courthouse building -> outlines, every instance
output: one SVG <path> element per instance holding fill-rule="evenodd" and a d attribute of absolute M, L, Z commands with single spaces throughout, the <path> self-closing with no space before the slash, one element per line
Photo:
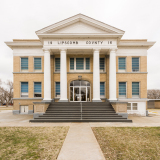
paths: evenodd
<path fill-rule="evenodd" d="M 110 101 L 111 104 L 126 104 L 127 111 L 122 111 L 131 114 L 138 114 L 146 116 L 147 88 L 147 50 L 154 45 L 155 42 L 150 42 L 145 39 L 122 39 L 125 32 L 124 31 L 84 15 L 79 14 L 49 26 L 35 32 L 37 33 L 38 39 L 15 39 L 11 42 L 5 42 L 13 51 L 13 72 L 14 94 L 13 103 L 14 101 L 13 114 L 32 114 L 35 112 L 45 112 L 44 107 L 52 101 L 57 102 L 101 102 Z M 116 112 L 119 112 L 123 110 L 123 106 L 121 105 Z M 38 104 L 37 109 L 34 108 L 35 104 Z"/>

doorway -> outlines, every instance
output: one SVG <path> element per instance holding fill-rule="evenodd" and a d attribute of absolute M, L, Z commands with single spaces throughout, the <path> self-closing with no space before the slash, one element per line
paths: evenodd
<path fill-rule="evenodd" d="M 73 102 L 89 102 L 90 100 L 90 90 L 91 92 L 90 87 L 90 83 L 87 81 L 72 81 L 70 84 L 70 101 Z"/>

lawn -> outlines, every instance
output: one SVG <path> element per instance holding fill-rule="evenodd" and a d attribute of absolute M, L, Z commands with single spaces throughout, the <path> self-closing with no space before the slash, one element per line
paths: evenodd
<path fill-rule="evenodd" d="M 35 160 L 40 159 L 51 160 L 55 160 L 57 157 L 63 144 L 65 138 L 67 134 L 69 127 L 0 127 L 0 160 L 17 160 L 21 159 L 26 160 L 30 159 Z"/>
<path fill-rule="evenodd" d="M 150 160 L 148 159 L 155 160 L 160 160 L 160 127 L 110 127 L 96 127 L 91 129 L 93 130 L 93 131 L 97 140 L 106 159 L 115 160 Z"/>

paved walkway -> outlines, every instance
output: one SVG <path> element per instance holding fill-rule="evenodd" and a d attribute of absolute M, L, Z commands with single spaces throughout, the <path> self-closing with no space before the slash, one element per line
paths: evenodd
<path fill-rule="evenodd" d="M 63 145 L 57 160 L 105 160 L 105 159 L 97 141 L 92 131 L 91 127 L 89 123 L 72 123 L 70 127 L 69 131 Z"/>

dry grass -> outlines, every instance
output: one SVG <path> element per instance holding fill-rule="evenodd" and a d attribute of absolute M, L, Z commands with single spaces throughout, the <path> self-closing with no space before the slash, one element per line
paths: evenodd
<path fill-rule="evenodd" d="M 68 131 L 69 127 L 18 127 L 0 127 L 0 160 L 26 160 L 30 159 L 35 160 L 55 160 L 57 157 L 63 144 L 65 138 Z"/>
<path fill-rule="evenodd" d="M 160 127 L 146 127 L 142 128 L 134 127 L 94 127 L 96 128 L 92 128 L 95 135 L 104 155 L 106 159 L 113 160 L 160 160 Z"/>

